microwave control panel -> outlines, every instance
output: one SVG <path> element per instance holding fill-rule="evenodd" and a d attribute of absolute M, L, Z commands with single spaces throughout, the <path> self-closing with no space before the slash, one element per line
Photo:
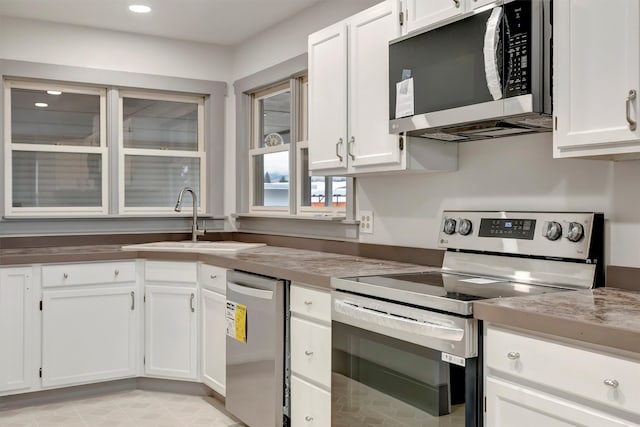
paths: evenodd
<path fill-rule="evenodd" d="M 504 47 L 505 51 L 504 60 L 506 68 L 505 84 L 505 97 L 513 97 L 526 94 L 531 93 L 531 61 L 530 57 L 531 47 L 531 7 L 530 2 L 515 1 L 504 5 L 504 27 L 503 27 L 505 43 Z"/>

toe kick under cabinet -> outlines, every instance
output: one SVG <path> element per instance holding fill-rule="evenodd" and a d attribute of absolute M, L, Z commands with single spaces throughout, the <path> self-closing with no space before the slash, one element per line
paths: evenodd
<path fill-rule="evenodd" d="M 135 261 L 72 264 L 42 265 L 42 387 L 79 384 L 135 376 L 138 333 L 137 314 L 141 303 L 137 290 Z"/>
<path fill-rule="evenodd" d="M 586 344 L 561 341 L 553 337 L 535 335 L 494 325 L 486 325 L 485 340 L 485 400 L 485 427 L 567 427 L 571 426 L 602 427 L 640 426 L 640 355 L 629 354 L 625 356 L 611 353 L 604 349 L 591 348 Z"/>
<path fill-rule="evenodd" d="M 331 423 L 331 301 L 330 292 L 307 287 L 292 283 L 290 292 L 291 330 L 291 425 L 295 427 L 311 426 L 318 427 L 329 427 Z"/>

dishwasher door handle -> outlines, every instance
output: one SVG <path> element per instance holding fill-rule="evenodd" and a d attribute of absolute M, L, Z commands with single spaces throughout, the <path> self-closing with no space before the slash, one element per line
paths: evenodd
<path fill-rule="evenodd" d="M 240 285 L 232 282 L 228 282 L 227 285 L 228 289 L 234 292 L 244 295 L 262 299 L 271 300 L 273 297 L 274 292 L 273 291 L 254 288 Z"/>

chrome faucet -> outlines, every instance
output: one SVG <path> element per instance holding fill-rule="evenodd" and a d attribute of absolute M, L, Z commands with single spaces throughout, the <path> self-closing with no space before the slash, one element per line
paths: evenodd
<path fill-rule="evenodd" d="M 204 230 L 198 230 L 197 219 L 197 198 L 196 194 L 191 187 L 183 187 L 179 193 L 177 202 L 175 208 L 175 212 L 181 212 L 183 193 L 187 192 L 191 193 L 193 204 L 193 212 L 192 235 L 192 242 L 197 242 L 197 236 L 201 236 L 205 234 Z"/>

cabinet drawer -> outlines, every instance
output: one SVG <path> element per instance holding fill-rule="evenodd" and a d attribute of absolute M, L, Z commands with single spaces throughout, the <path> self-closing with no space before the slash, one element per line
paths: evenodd
<path fill-rule="evenodd" d="M 331 426 L 331 398 L 328 392 L 299 378 L 294 375 L 291 379 L 291 425 L 298 427 L 308 426 L 321 427 L 327 427 Z"/>
<path fill-rule="evenodd" d="M 297 285 L 292 285 L 290 292 L 290 311 L 297 313 L 327 322 L 331 322 L 331 296 L 329 292 L 307 288 Z"/>
<path fill-rule="evenodd" d="M 487 327 L 487 366 L 495 373 L 503 373 L 560 390 L 589 400 L 634 413 L 640 414 L 640 362 L 632 360 L 545 339 L 526 335 L 493 327 Z"/>
<path fill-rule="evenodd" d="M 134 282 L 136 279 L 134 260 L 129 262 L 88 263 L 74 264 L 44 265 L 42 268 L 42 283 L 44 287 L 83 285 L 124 282 Z"/>
<path fill-rule="evenodd" d="M 226 269 L 223 268 L 205 264 L 199 264 L 198 275 L 198 283 L 204 288 L 213 290 L 219 293 L 226 294 Z"/>
<path fill-rule="evenodd" d="M 154 281 L 176 283 L 188 283 L 193 284 L 197 283 L 197 268 L 196 263 L 182 262 L 147 261 L 145 264 L 145 281 Z"/>
<path fill-rule="evenodd" d="M 293 373 L 298 374 L 329 388 L 331 383 L 331 329 L 327 326 L 318 324 L 299 318 L 291 317 L 291 368 Z"/>

